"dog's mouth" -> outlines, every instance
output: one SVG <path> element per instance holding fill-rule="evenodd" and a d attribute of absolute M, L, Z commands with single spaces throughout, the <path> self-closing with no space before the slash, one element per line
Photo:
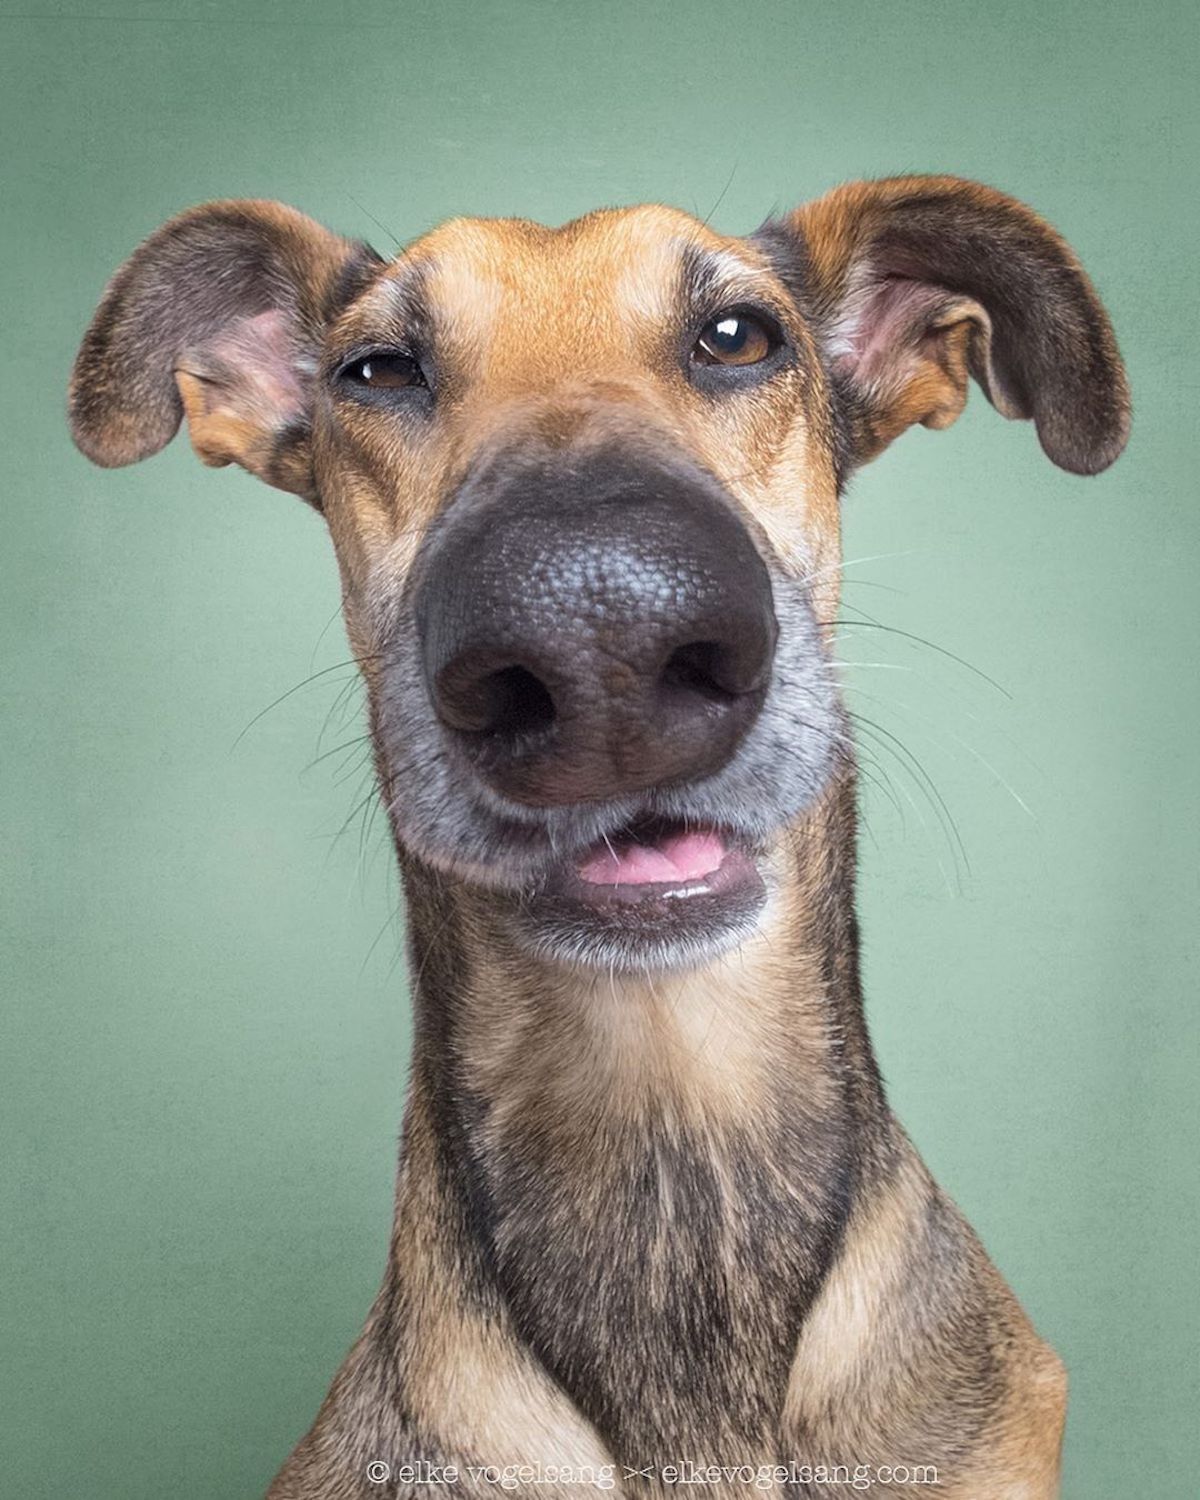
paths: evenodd
<path fill-rule="evenodd" d="M 644 818 L 601 839 L 573 860 L 563 862 L 547 882 L 583 904 L 599 906 L 680 901 L 707 894 L 729 891 L 760 879 L 750 854 L 732 835 L 713 826 L 693 827 L 672 819 Z"/>
<path fill-rule="evenodd" d="M 555 862 L 532 891 L 525 893 L 519 902 L 524 929 L 542 951 L 570 960 L 627 968 L 656 968 L 707 957 L 730 946 L 751 931 L 766 895 L 759 850 L 728 828 L 659 817 L 644 817 L 618 828 L 584 849 Z"/>

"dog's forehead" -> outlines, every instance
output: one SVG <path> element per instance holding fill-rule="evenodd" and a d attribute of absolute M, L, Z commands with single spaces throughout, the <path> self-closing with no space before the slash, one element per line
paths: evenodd
<path fill-rule="evenodd" d="M 433 273 L 472 274 L 514 289 L 564 281 L 579 289 L 592 282 L 600 290 L 630 273 L 669 288 L 677 281 L 681 263 L 692 257 L 734 276 L 765 274 L 765 261 L 753 245 L 721 235 L 687 213 L 656 204 L 632 208 L 598 210 L 555 228 L 520 219 L 459 219 L 449 221 L 412 244 L 390 270 L 389 275 L 401 274 L 414 263 L 427 263 Z"/>
<path fill-rule="evenodd" d="M 527 335 L 536 329 L 569 343 L 580 337 L 604 341 L 674 318 L 697 302 L 734 301 L 765 296 L 777 301 L 782 291 L 764 256 L 752 243 L 723 236 L 683 211 L 654 205 L 598 211 L 553 229 L 527 220 L 466 218 L 448 221 L 409 245 L 386 269 L 350 314 L 356 324 L 378 316 L 399 322 L 417 320 L 435 323 L 440 336 L 468 349 L 491 339 L 501 327 L 511 332 L 516 318 Z"/>

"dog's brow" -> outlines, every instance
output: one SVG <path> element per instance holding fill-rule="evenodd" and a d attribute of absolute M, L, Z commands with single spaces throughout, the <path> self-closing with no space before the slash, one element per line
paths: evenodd
<path fill-rule="evenodd" d="M 422 347 L 432 342 L 434 319 L 428 295 L 428 285 L 431 266 L 427 260 L 407 263 L 402 262 L 378 279 L 352 312 L 351 334 L 360 337 L 379 338 Z"/>
<path fill-rule="evenodd" d="M 683 246 L 681 256 L 681 290 L 686 303 L 697 309 L 714 308 L 723 301 L 740 297 L 761 297 L 773 304 L 777 299 L 772 286 L 773 278 L 769 270 L 724 248 L 714 248 L 690 243 Z"/>

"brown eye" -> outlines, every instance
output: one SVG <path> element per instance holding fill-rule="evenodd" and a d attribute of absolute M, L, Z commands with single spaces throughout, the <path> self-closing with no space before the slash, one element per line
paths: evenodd
<path fill-rule="evenodd" d="M 342 371 L 343 377 L 355 385 L 376 389 L 399 389 L 426 385 L 419 363 L 406 355 L 381 353 L 367 356 L 349 364 Z"/>
<path fill-rule="evenodd" d="M 712 319 L 702 330 L 693 351 L 693 358 L 701 363 L 740 366 L 753 365 L 765 359 L 779 343 L 778 337 L 762 320 L 748 313 L 729 312 Z"/>

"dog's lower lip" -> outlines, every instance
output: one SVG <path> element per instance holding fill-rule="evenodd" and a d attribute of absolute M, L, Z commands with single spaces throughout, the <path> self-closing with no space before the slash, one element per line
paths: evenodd
<path fill-rule="evenodd" d="M 767 883 L 758 864 L 764 853 L 736 831 L 691 819 L 644 818 L 559 861 L 545 871 L 539 883 L 516 897 L 512 911 L 520 932 L 540 955 L 611 971 L 645 972 L 697 963 L 740 942 L 753 930 L 767 897 Z"/>

